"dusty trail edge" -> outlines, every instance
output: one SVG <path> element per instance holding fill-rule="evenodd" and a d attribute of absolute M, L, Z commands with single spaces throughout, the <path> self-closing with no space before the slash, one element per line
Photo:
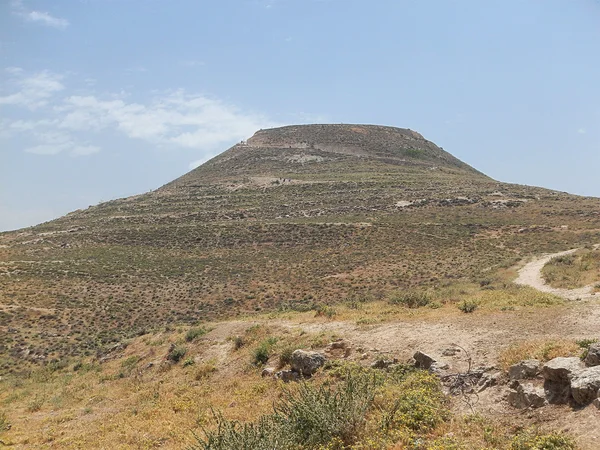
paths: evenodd
<path fill-rule="evenodd" d="M 554 288 L 548 285 L 544 280 L 541 273 L 544 266 L 552 259 L 556 257 L 572 254 L 581 249 L 577 248 L 561 252 L 539 256 L 528 263 L 519 270 L 517 279 L 514 282 L 518 284 L 532 287 L 542 292 L 553 294 L 562 298 L 569 300 L 582 300 L 596 297 L 593 291 L 595 283 L 578 289 L 566 289 Z M 593 248 L 598 249 L 600 244 L 596 244 Z"/>

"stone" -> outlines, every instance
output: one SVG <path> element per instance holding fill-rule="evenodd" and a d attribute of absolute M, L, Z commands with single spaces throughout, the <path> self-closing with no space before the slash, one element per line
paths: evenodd
<path fill-rule="evenodd" d="M 587 355 L 585 359 L 585 362 L 587 366 L 596 366 L 600 365 L 600 343 L 595 343 L 591 345 L 590 344 Z"/>
<path fill-rule="evenodd" d="M 420 351 L 418 351 L 413 355 L 413 359 L 415 360 L 415 367 L 427 370 L 430 369 L 433 364 L 437 361 L 430 356 Z"/>
<path fill-rule="evenodd" d="M 600 409 L 600 388 L 597 394 L 597 398 L 591 403 L 598 409 Z"/>
<path fill-rule="evenodd" d="M 284 382 L 286 383 L 294 381 L 298 381 L 302 378 L 301 377 L 300 373 L 297 372 L 292 370 L 282 370 L 284 371 L 280 371 L 275 374 L 275 378 L 280 379 Z"/>
<path fill-rule="evenodd" d="M 537 360 L 524 360 L 510 367 L 508 371 L 509 378 L 512 380 L 518 380 L 535 378 L 538 375 L 539 371 L 540 362 Z"/>
<path fill-rule="evenodd" d="M 524 384 L 518 383 L 515 389 L 510 391 L 507 398 L 508 403 L 512 406 L 519 409 L 532 408 L 537 408 L 545 406 L 547 404 L 544 389 L 535 387 L 531 384 Z"/>
<path fill-rule="evenodd" d="M 572 375 L 581 370 L 584 366 L 580 359 L 576 357 L 557 357 L 544 364 L 541 372 L 545 380 L 563 383 L 569 383 Z"/>
<path fill-rule="evenodd" d="M 371 364 L 371 368 L 376 369 L 385 369 L 393 365 L 398 363 L 398 360 L 394 358 L 393 360 L 386 360 L 380 359 Z"/>
<path fill-rule="evenodd" d="M 571 390 L 570 383 L 561 381 L 546 380 L 544 383 L 544 389 L 546 398 L 550 404 L 565 404 L 570 402 L 571 396 Z"/>
<path fill-rule="evenodd" d="M 499 384 L 502 378 L 502 372 L 495 372 L 493 373 L 484 373 L 477 384 L 478 388 L 477 392 L 482 392 L 487 388 L 495 386 Z"/>
<path fill-rule="evenodd" d="M 291 366 L 292 370 L 306 376 L 312 376 L 318 369 L 324 365 L 327 359 L 323 354 L 316 352 L 310 352 L 302 350 L 296 350 L 292 353 L 291 362 Z"/>
<path fill-rule="evenodd" d="M 571 394 L 576 404 L 581 405 L 586 405 L 598 398 L 598 392 L 600 388 L 600 366 L 596 366 L 587 368 L 573 374 L 571 381 Z"/>
<path fill-rule="evenodd" d="M 273 368 L 266 368 L 262 371 L 261 375 L 263 378 L 268 377 L 270 377 L 274 375 L 275 371 Z"/>

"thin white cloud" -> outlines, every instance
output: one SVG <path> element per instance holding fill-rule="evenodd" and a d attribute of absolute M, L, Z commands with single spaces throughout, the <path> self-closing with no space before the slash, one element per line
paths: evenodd
<path fill-rule="evenodd" d="M 145 141 L 153 146 L 168 149 L 196 149 L 198 161 L 204 162 L 227 144 L 250 137 L 256 130 L 281 125 L 260 114 L 246 111 L 236 106 L 202 94 L 194 94 L 181 90 L 162 92 L 145 102 L 132 102 L 124 93 L 99 97 L 95 95 L 65 95 L 60 91 L 67 90 L 61 81 L 63 77 L 46 71 L 33 74 L 14 68 L 9 71 L 12 77 L 11 85 L 14 90 L 0 98 L 0 103 L 28 109 L 31 116 L 0 120 L 0 137 L 7 138 L 18 136 L 31 143 L 23 149 L 29 153 L 43 155 L 69 154 L 74 155 L 89 155 L 100 151 L 94 140 L 115 132 L 128 138 Z"/>
<path fill-rule="evenodd" d="M 181 90 L 164 94 L 145 104 L 127 102 L 123 99 L 111 100 L 102 100 L 94 96 L 73 96 L 66 98 L 60 110 L 64 115 L 59 126 L 65 129 L 87 131 L 111 128 L 120 132 L 130 138 L 144 140 L 153 144 L 164 146 L 173 146 L 210 150 L 225 142 L 246 138 L 258 129 L 278 125 L 259 114 L 246 112 L 232 105 L 201 95 L 189 94 Z"/>
<path fill-rule="evenodd" d="M 586 129 L 584 128 L 579 128 L 577 131 L 578 134 L 586 134 Z"/>
<path fill-rule="evenodd" d="M 45 71 L 42 71 L 29 76 L 23 76 L 24 72 L 22 69 L 13 67 L 5 70 L 10 76 L 8 82 L 6 83 L 7 87 L 12 87 L 14 92 L 8 95 L 0 96 L 0 105 L 14 105 L 24 107 L 31 109 L 37 109 L 48 104 L 48 100 L 56 94 L 64 89 L 64 85 L 61 82 L 62 76 Z"/>
<path fill-rule="evenodd" d="M 56 17 L 47 12 L 33 10 L 26 8 L 22 0 L 13 0 L 11 3 L 13 13 L 28 22 L 37 23 L 57 29 L 66 29 L 69 25 L 69 21 L 63 18 Z"/>
<path fill-rule="evenodd" d="M 26 148 L 24 152 L 40 155 L 56 155 L 60 153 L 67 153 L 73 156 L 87 156 L 99 152 L 101 148 L 91 145 L 83 145 L 79 143 L 68 133 L 52 131 L 33 132 L 39 144 Z"/>

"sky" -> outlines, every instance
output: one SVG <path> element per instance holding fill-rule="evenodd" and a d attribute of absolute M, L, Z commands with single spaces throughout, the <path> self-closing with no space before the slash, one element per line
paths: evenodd
<path fill-rule="evenodd" d="M 103 201 L 155 190 L 262 128 L 301 123 L 367 123 L 412 128 L 470 165 L 498 180 L 540 186 L 580 195 L 600 196 L 600 0 L 69 0 L 0 0 L 0 231 L 27 227 Z"/>

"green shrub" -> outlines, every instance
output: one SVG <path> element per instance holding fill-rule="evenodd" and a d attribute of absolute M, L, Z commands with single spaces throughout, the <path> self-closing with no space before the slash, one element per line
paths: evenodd
<path fill-rule="evenodd" d="M 291 360 L 292 354 L 294 350 L 292 347 L 286 347 L 286 348 L 282 350 L 280 355 L 279 356 L 278 367 L 281 368 L 285 367 L 286 365 L 290 364 Z"/>
<path fill-rule="evenodd" d="M 271 351 L 273 346 L 276 342 L 276 338 L 268 338 L 262 342 L 254 349 L 253 354 L 253 364 L 258 366 L 266 364 L 270 356 Z"/>
<path fill-rule="evenodd" d="M 186 334 L 184 339 L 188 342 L 193 342 L 193 341 L 209 332 L 209 330 L 203 327 L 198 327 L 194 328 L 190 328 Z"/>
<path fill-rule="evenodd" d="M 182 365 L 184 366 L 182 367 L 187 367 L 191 366 L 195 364 L 195 360 L 193 358 L 189 357 L 190 358 L 185 359 Z"/>
<path fill-rule="evenodd" d="M 510 450 L 575 450 L 576 447 L 572 439 L 560 433 L 540 434 L 534 431 L 529 430 L 516 435 L 510 444 Z"/>
<path fill-rule="evenodd" d="M 582 349 L 582 353 L 580 356 L 582 360 L 586 359 L 587 356 L 589 351 L 589 347 L 593 344 L 599 341 L 597 340 L 599 339 L 591 338 L 592 339 L 588 338 L 576 341 L 577 345 Z"/>
<path fill-rule="evenodd" d="M 457 306 L 462 312 L 467 313 L 471 313 L 475 311 L 478 307 L 478 302 L 471 300 L 464 300 L 457 305 Z"/>
<path fill-rule="evenodd" d="M 197 443 L 188 448 L 191 450 L 229 450 L 233 449 L 248 450 L 277 450 L 281 449 L 298 450 L 302 448 L 293 441 L 294 437 L 282 432 L 282 424 L 277 416 L 271 415 L 262 416 L 256 423 L 241 423 L 237 421 L 230 421 L 226 419 L 219 413 L 215 413 L 214 416 L 217 426 L 216 431 L 210 431 L 204 430 L 204 438 L 194 434 Z"/>
<path fill-rule="evenodd" d="M 254 424 L 242 424 L 236 421 L 228 421 L 220 414 L 214 414 L 217 425 L 215 430 L 204 430 L 204 437 L 196 436 L 197 444 L 190 449 L 205 450 L 258 449 L 256 450 L 323 448 L 334 441 L 347 446 L 354 442 L 359 433 L 365 426 L 367 413 L 371 406 L 377 389 L 380 385 L 372 375 L 365 373 L 360 375 L 349 375 L 346 380 L 334 389 L 330 386 L 317 387 L 309 383 L 302 383 L 296 392 L 286 391 L 282 399 L 275 405 L 273 413 L 262 417 Z"/>
<path fill-rule="evenodd" d="M 177 363 L 185 356 L 187 352 L 187 348 L 185 346 L 179 345 L 174 347 L 169 351 L 169 352 L 167 356 L 168 360 L 173 361 L 171 362 Z"/>
<path fill-rule="evenodd" d="M 429 294 L 423 291 L 408 291 L 406 292 L 399 292 L 392 294 L 389 300 L 390 303 L 396 305 L 401 305 L 410 308 L 417 308 L 427 306 L 431 301 Z"/>

